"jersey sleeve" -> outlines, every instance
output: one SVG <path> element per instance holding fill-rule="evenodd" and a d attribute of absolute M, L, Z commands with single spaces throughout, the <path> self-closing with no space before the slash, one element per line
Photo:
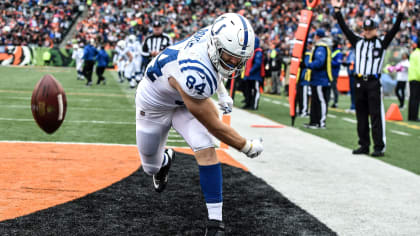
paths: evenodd
<path fill-rule="evenodd" d="M 211 74 L 203 68 L 199 66 L 191 65 L 181 65 L 180 68 L 180 73 L 177 80 L 180 85 L 185 93 L 189 96 L 196 99 L 204 99 L 210 97 L 215 93 L 217 86 L 214 82 Z"/>

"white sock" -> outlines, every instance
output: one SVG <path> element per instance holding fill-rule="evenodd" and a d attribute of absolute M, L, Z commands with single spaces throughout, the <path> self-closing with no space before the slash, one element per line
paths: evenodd
<path fill-rule="evenodd" d="M 223 203 L 221 202 L 219 203 L 206 203 L 206 204 L 208 211 L 208 218 L 211 220 L 215 220 L 222 221 L 222 209 Z"/>

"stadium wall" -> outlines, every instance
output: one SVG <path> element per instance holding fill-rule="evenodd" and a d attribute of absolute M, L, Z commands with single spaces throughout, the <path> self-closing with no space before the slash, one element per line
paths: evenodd
<path fill-rule="evenodd" d="M 75 67 L 75 62 L 72 58 L 73 49 L 59 48 L 36 47 L 22 46 L 0 46 L 0 65 L 4 66 L 17 65 L 21 66 L 28 65 L 44 66 L 46 64 L 43 59 L 44 52 L 49 52 L 51 55 L 51 59 L 50 66 L 54 66 Z M 109 68 L 113 68 L 112 62 L 113 50 L 107 50 L 107 52 L 110 57 L 110 62 L 108 66 Z"/>

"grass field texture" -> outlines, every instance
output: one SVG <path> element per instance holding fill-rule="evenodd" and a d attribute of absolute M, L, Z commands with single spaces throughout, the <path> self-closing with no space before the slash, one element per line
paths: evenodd
<path fill-rule="evenodd" d="M 107 84 L 85 87 L 85 81 L 77 81 L 75 68 L 43 67 L 0 67 L 0 133 L 0 140 L 25 141 L 81 142 L 92 143 L 106 143 L 135 144 L 135 111 L 134 98 L 135 90 L 129 89 L 127 82 L 120 84 L 114 71 L 106 71 Z M 30 103 L 33 88 L 39 79 L 46 74 L 51 74 L 60 81 L 67 95 L 67 114 L 62 127 L 52 135 L 47 135 L 37 126 L 32 117 Z M 420 174 L 419 144 L 420 140 L 420 123 L 404 121 L 400 122 L 386 122 L 387 144 L 386 155 L 381 160 L 416 173 Z M 341 94 L 338 109 L 329 109 L 326 130 L 313 130 L 303 128 L 303 124 L 308 122 L 309 118 L 297 118 L 295 127 L 302 130 L 329 140 L 342 146 L 352 149 L 357 146 L 356 120 L 355 115 L 343 112 L 349 107 L 349 97 Z M 283 124 L 290 125 L 288 102 L 287 98 L 281 96 L 263 95 L 260 102 L 260 109 L 253 112 Z M 167 144 L 171 146 L 187 146 L 183 139 L 172 129 Z M 392 103 L 397 103 L 396 98 L 385 98 L 385 110 Z M 235 99 L 235 106 L 240 107 L 242 98 L 241 94 L 237 93 Z M 407 114 L 407 109 L 402 111 L 404 119 Z M 93 78 L 94 84 L 97 78 L 94 74 Z"/>
<path fill-rule="evenodd" d="M 400 167 L 420 175 L 420 123 L 407 121 L 407 108 L 401 111 L 404 121 L 386 121 L 386 149 L 385 156 L 378 159 L 391 164 Z M 340 95 L 338 108 L 329 108 L 327 120 L 327 129 L 319 129 L 317 130 L 304 128 L 304 124 L 309 122 L 309 118 L 296 118 L 295 127 L 301 130 L 329 140 L 339 145 L 350 149 L 354 149 L 358 147 L 358 139 L 356 127 L 356 118 L 355 114 L 345 112 L 350 106 L 350 96 L 344 95 Z M 263 94 L 260 102 L 260 106 L 258 110 L 252 112 L 276 121 L 286 125 L 291 125 L 291 120 L 289 113 L 288 98 L 283 96 L 278 96 Z M 384 100 L 385 112 L 393 102 L 398 104 L 396 97 L 386 97 Z M 235 99 L 235 106 L 240 108 L 243 104 L 239 101 L 243 100 L 242 94 L 237 92 Z M 373 140 L 371 140 L 371 153 L 373 150 Z M 408 105 L 408 101 L 406 101 L 406 106 Z M 298 138 L 295 142 L 299 142 Z"/>
<path fill-rule="evenodd" d="M 76 72 L 74 68 L 44 67 L 0 67 L 0 111 L 0 140 L 37 141 L 71 142 L 102 143 L 135 144 L 135 105 L 134 100 L 135 90 L 128 88 L 127 82 L 122 84 L 118 83 L 116 72 L 105 72 L 107 85 L 95 85 L 91 87 L 85 87 L 86 80 L 82 81 L 76 79 Z M 34 122 L 30 108 L 32 91 L 36 83 L 44 74 L 52 74 L 62 85 L 67 95 L 67 114 L 61 127 L 52 135 L 45 134 Z M 171 146 L 186 146 L 185 141 L 172 129 L 167 144 Z M 97 79 L 95 74 L 93 78 L 94 85 Z"/>

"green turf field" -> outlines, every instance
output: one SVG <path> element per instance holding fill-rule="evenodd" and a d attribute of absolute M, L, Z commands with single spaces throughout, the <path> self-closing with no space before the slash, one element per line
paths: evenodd
<path fill-rule="evenodd" d="M 74 68 L 54 67 L 0 67 L 0 115 L 0 140 L 29 141 L 83 142 L 90 143 L 106 143 L 135 144 L 135 120 L 134 89 L 129 89 L 127 82 L 121 84 L 117 82 L 116 73 L 108 71 L 104 74 L 107 79 L 107 85 L 94 85 L 90 87 L 85 86 L 86 81 L 76 80 L 76 72 Z M 52 135 L 45 134 L 34 122 L 30 108 L 32 91 L 39 79 L 46 74 L 52 74 L 62 85 L 67 95 L 67 114 L 61 127 Z M 172 129 L 167 144 L 171 146 L 187 146 L 181 137 Z M 93 80 L 96 84 L 96 75 L 93 75 Z"/>
<path fill-rule="evenodd" d="M 398 121 L 386 122 L 386 128 L 387 148 L 384 157 L 379 158 L 386 162 L 413 172 L 420 175 L 420 123 L 408 121 L 406 121 L 407 113 L 407 108 L 401 111 L 405 121 Z M 338 109 L 329 108 L 327 120 L 327 129 L 319 129 L 317 130 L 304 128 L 304 124 L 309 122 L 309 118 L 296 118 L 295 127 L 303 131 L 308 132 L 331 141 L 345 147 L 352 149 L 358 147 L 358 140 L 356 128 L 356 119 L 355 114 L 345 112 L 350 106 L 350 96 L 344 95 L 340 95 Z M 291 120 L 289 113 L 288 98 L 281 96 L 276 96 L 267 94 L 263 94 L 261 98 L 259 110 L 253 112 L 286 125 L 291 125 Z M 385 111 L 388 109 L 391 103 L 398 103 L 396 98 L 384 98 Z M 241 93 L 236 92 L 235 106 L 240 107 L 243 105 L 240 101 L 244 99 Z M 373 148 L 373 141 L 371 141 L 371 152 Z M 409 101 L 406 101 L 406 107 Z"/>
<path fill-rule="evenodd" d="M 74 68 L 45 67 L 0 67 L 0 130 L 0 140 L 27 141 L 83 142 L 92 143 L 106 143 L 135 144 L 135 115 L 134 96 L 135 90 L 129 89 L 127 82 L 122 84 L 118 83 L 117 74 L 111 71 L 106 71 L 107 84 L 98 86 L 86 87 L 85 82 L 76 80 L 76 73 Z M 67 95 L 67 114 L 62 127 L 52 135 L 48 135 L 41 130 L 33 120 L 30 108 L 30 103 L 32 91 L 37 81 L 44 75 L 49 73 L 54 75 L 63 86 Z M 387 122 L 386 126 L 387 138 L 387 146 L 386 155 L 381 160 L 411 171 L 420 175 L 420 146 L 420 123 L 404 121 L 402 122 Z M 327 139 L 342 146 L 352 149 L 357 147 L 356 121 L 355 115 L 344 112 L 349 106 L 349 96 L 340 95 L 339 109 L 329 109 L 326 130 L 314 130 L 303 128 L 303 124 L 308 122 L 309 118 L 296 118 L 295 127 L 302 130 Z M 286 125 L 291 125 L 287 98 L 281 96 L 263 95 L 260 102 L 260 109 L 254 112 Z M 167 144 L 171 146 L 187 146 L 181 137 L 172 129 Z M 236 93 L 235 106 L 240 107 L 242 98 L 241 93 Z M 397 103 L 396 98 L 385 98 L 385 110 L 392 102 Z M 404 117 L 408 116 L 406 108 L 402 113 Z M 96 83 L 96 74 L 92 78 Z"/>

